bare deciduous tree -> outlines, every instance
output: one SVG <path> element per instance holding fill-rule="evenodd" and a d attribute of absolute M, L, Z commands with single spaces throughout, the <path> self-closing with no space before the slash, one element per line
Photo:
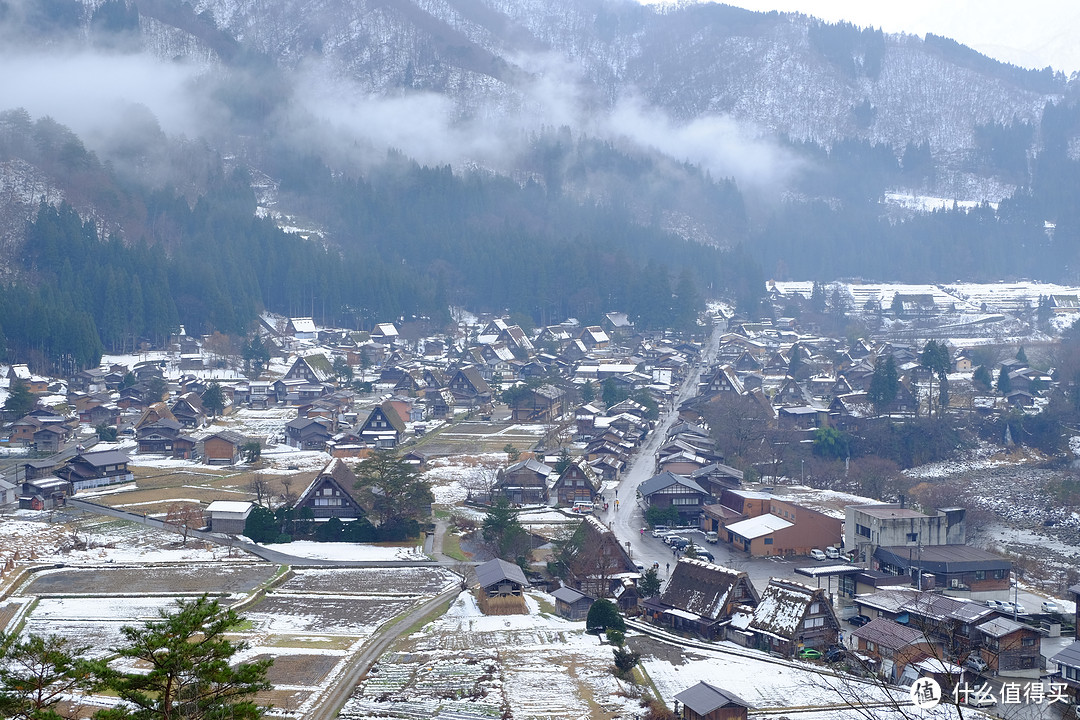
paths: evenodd
<path fill-rule="evenodd" d="M 200 506 L 189 503 L 173 503 L 168 508 L 164 522 L 166 526 L 181 534 L 185 546 L 191 531 L 201 529 L 205 524 L 203 512 Z"/>

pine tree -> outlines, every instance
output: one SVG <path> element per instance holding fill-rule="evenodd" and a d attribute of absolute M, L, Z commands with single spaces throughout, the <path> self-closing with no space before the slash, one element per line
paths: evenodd
<path fill-rule="evenodd" d="M 0 714 L 6 718 L 25 718 L 29 720 L 48 720 L 62 717 L 52 709 L 76 690 L 86 689 L 89 684 L 81 666 L 81 659 L 91 649 L 86 646 L 76 646 L 69 639 L 57 636 L 43 637 L 32 634 L 17 643 L 15 637 L 0 635 L 0 647 L 4 660 L 0 665 Z"/>
<path fill-rule="evenodd" d="M 997 390 L 1006 396 L 1011 390 L 1011 380 L 1009 376 L 1009 372 L 1007 366 L 1002 366 L 999 373 L 997 381 Z"/>
<path fill-rule="evenodd" d="M 12 417 L 16 419 L 20 418 L 26 415 L 36 407 L 37 403 L 37 399 L 30 391 L 26 383 L 15 377 L 11 382 L 9 388 L 9 394 L 4 403 L 4 410 Z"/>
<path fill-rule="evenodd" d="M 641 579 L 638 584 L 638 587 L 642 597 L 647 598 L 659 595 L 661 587 L 658 571 L 656 567 L 649 567 L 643 574 Z"/>
<path fill-rule="evenodd" d="M 147 622 L 143 627 L 122 627 L 124 644 L 113 649 L 128 668 L 137 665 L 138 670 L 130 672 L 115 669 L 105 660 L 94 661 L 91 666 L 101 686 L 121 699 L 124 704 L 95 714 L 99 720 L 146 720 L 180 718 L 195 720 L 216 720 L 220 718 L 256 720 L 264 715 L 264 709 L 252 701 L 254 694 L 271 688 L 266 675 L 272 659 L 234 664 L 235 656 L 247 648 L 246 642 L 234 643 L 225 637 L 242 621 L 239 614 L 204 596 L 193 600 L 179 600 L 173 612 L 161 610 L 159 620 Z"/>
<path fill-rule="evenodd" d="M 1028 359 L 1025 351 L 1023 346 L 1020 346 L 1016 354 L 1016 360 L 1026 365 L 1029 363 Z"/>
<path fill-rule="evenodd" d="M 868 398 L 879 414 L 895 400 L 899 390 L 899 379 L 894 356 L 888 355 L 884 359 L 880 357 L 876 359 L 873 375 L 868 390 Z"/>
<path fill-rule="evenodd" d="M 973 374 L 973 383 L 974 383 L 983 390 L 988 390 L 993 386 L 994 382 L 992 374 L 988 368 L 984 365 L 981 365 L 976 368 Z"/>
<path fill-rule="evenodd" d="M 204 407 L 211 412 L 214 418 L 223 411 L 225 403 L 225 399 L 223 391 L 219 383 L 215 382 L 210 383 L 204 392 L 201 399 Z"/>
<path fill-rule="evenodd" d="M 356 468 L 357 481 L 356 487 L 369 493 L 373 513 L 380 521 L 380 526 L 391 525 L 408 520 L 417 521 L 422 517 L 434 499 L 429 484 L 420 474 L 417 468 L 388 450 L 378 450 Z"/>

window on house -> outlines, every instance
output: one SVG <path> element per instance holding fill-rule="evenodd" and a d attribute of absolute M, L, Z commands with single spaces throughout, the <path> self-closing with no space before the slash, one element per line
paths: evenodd
<path fill-rule="evenodd" d="M 805 619 L 803 625 L 804 629 L 809 629 L 824 626 L 824 617 L 814 617 Z"/>
<path fill-rule="evenodd" d="M 985 580 L 985 571 L 980 570 L 976 570 L 978 571 L 975 571 L 975 580 Z"/>
<path fill-rule="evenodd" d="M 816 602 L 811 605 L 810 610 L 810 614 L 816 615 L 822 613 L 822 604 Z"/>
<path fill-rule="evenodd" d="M 869 528 L 860 524 L 856 524 L 856 532 L 859 536 L 869 538 L 871 537 L 871 533 Z"/>
<path fill-rule="evenodd" d="M 1035 639 L 1032 637 L 1024 637 L 1022 640 L 1022 647 L 1033 647 L 1035 644 Z"/>
<path fill-rule="evenodd" d="M 1006 570 L 1002 569 L 1000 570 L 995 570 L 993 576 L 994 579 L 1004 579 Z"/>
<path fill-rule="evenodd" d="M 773 543 L 773 538 L 769 537 L 765 537 L 767 538 L 764 538 L 764 544 L 767 545 L 772 545 Z"/>
<path fill-rule="evenodd" d="M 918 543 L 918 533 L 906 533 L 906 541 L 909 543 Z"/>

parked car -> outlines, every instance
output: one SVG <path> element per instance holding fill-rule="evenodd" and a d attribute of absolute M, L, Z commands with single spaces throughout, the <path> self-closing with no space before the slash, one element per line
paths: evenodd
<path fill-rule="evenodd" d="M 1015 614 L 1020 615 L 1024 615 L 1028 614 L 1022 603 L 1002 602 L 1001 604 L 1000 611 L 1009 615 Z"/>
<path fill-rule="evenodd" d="M 814 660 L 822 658 L 822 654 L 820 651 L 813 648 L 802 648 L 798 653 L 798 657 L 802 659 L 809 659 Z"/>
<path fill-rule="evenodd" d="M 1056 614 L 1061 612 L 1061 608 L 1056 602 L 1052 601 L 1043 601 L 1041 607 L 1042 613 L 1052 614 Z"/>
<path fill-rule="evenodd" d="M 696 548 L 697 558 L 703 560 L 710 562 L 714 562 L 714 556 L 708 551 L 700 548 Z"/>
<path fill-rule="evenodd" d="M 850 618 L 848 618 L 847 622 L 852 625 L 858 627 L 865 625 L 871 621 L 871 618 L 865 615 L 856 615 Z"/>
<path fill-rule="evenodd" d="M 1003 610 L 1004 605 L 1001 601 L 995 600 L 986 600 L 985 605 L 990 608 L 998 610 Z"/>
<path fill-rule="evenodd" d="M 838 662 L 846 657 L 847 653 L 846 649 L 838 645 L 834 645 L 827 649 L 824 654 L 824 658 L 826 661 L 831 663 Z"/>
<path fill-rule="evenodd" d="M 978 684 L 965 687 L 963 700 L 966 705 L 977 708 L 985 708 L 994 706 L 996 703 L 992 687 L 986 684 Z"/>
<path fill-rule="evenodd" d="M 669 527 L 665 525 L 658 525 L 653 528 L 652 533 L 652 537 L 656 538 L 660 538 L 666 534 L 670 531 Z"/>
<path fill-rule="evenodd" d="M 974 654 L 967 657 L 962 666 L 977 673 L 984 673 L 989 666 L 981 656 Z"/>
<path fill-rule="evenodd" d="M 711 544 L 716 544 L 718 541 L 718 532 L 705 532 L 705 541 Z"/>
<path fill-rule="evenodd" d="M 672 538 L 669 544 L 672 547 L 681 550 L 688 546 L 691 542 L 686 538 L 677 536 Z"/>
<path fill-rule="evenodd" d="M 827 559 L 826 553 L 819 549 L 815 548 L 809 551 L 809 557 L 818 561 L 823 561 Z"/>
<path fill-rule="evenodd" d="M 840 553 L 838 549 L 834 547 L 830 546 L 831 547 L 826 547 L 824 551 L 827 558 L 835 560 L 840 559 Z"/>

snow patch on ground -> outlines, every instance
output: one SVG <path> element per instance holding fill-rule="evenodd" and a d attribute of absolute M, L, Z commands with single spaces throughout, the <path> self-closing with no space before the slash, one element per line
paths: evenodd
<path fill-rule="evenodd" d="M 298 557 L 314 559 L 361 561 L 405 561 L 428 560 L 420 546 L 403 547 L 399 546 L 383 546 L 355 543 L 325 543 L 310 541 L 296 541 L 289 543 L 262 545 L 267 549 Z"/>

